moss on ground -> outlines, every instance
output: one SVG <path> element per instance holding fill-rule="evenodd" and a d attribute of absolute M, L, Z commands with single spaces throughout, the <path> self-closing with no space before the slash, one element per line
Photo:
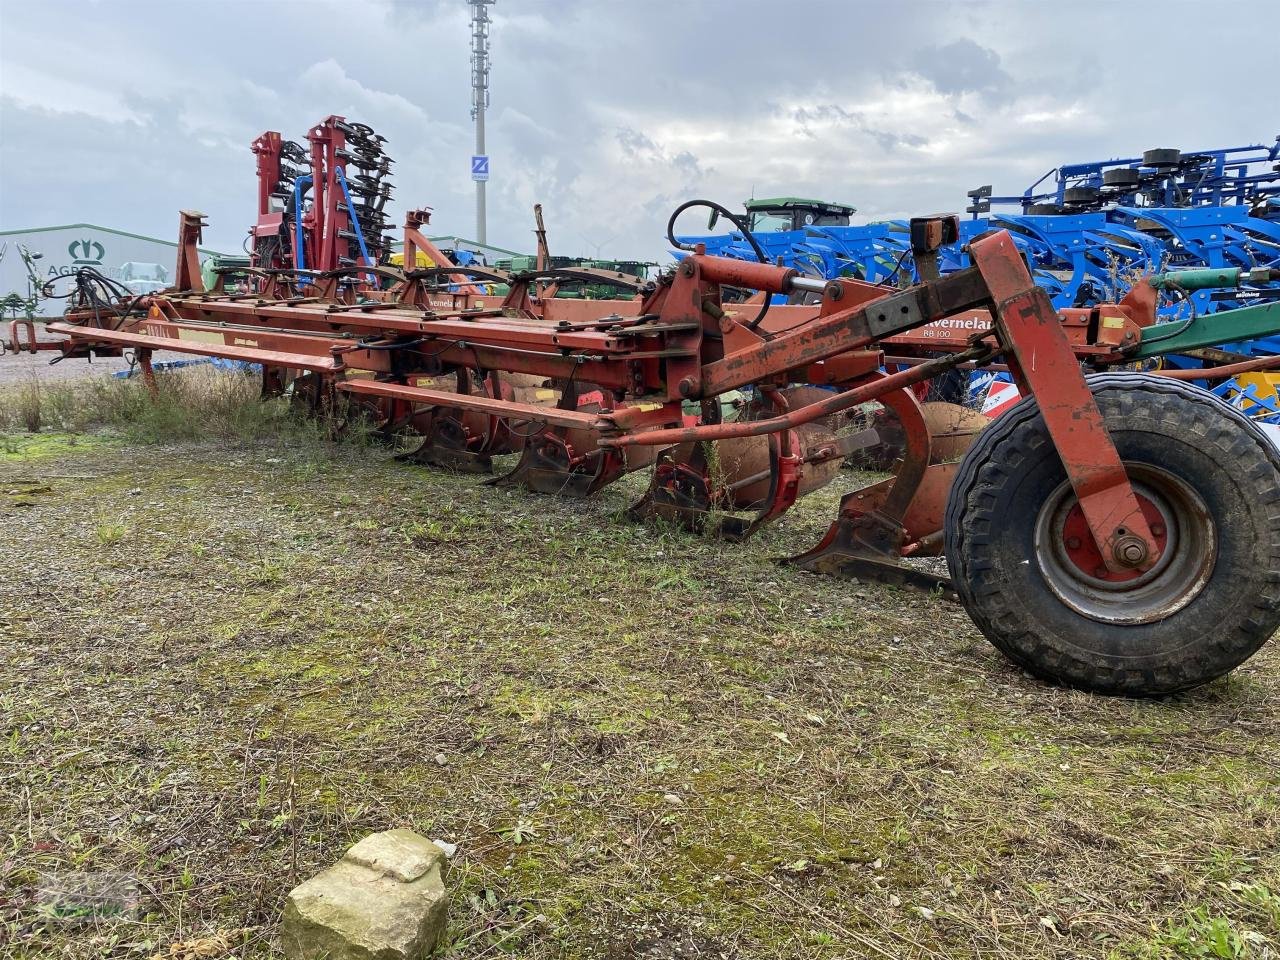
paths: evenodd
<path fill-rule="evenodd" d="M 1277 655 L 1270 647 L 1224 682 L 1155 703 L 1105 699 L 1048 687 L 1025 676 L 987 646 L 960 609 L 937 599 L 814 577 L 773 562 L 816 541 L 833 513 L 840 489 L 813 496 L 754 542 L 734 546 L 621 520 L 639 477 L 582 504 L 478 485 L 476 478 L 402 466 L 383 453 L 304 444 L 200 443 L 142 446 L 43 438 L 38 456 L 0 457 L 0 563 L 7 575 L 0 597 L 0 796 L 8 838 L 0 863 L 0 944 L 18 957 L 147 957 L 177 942 L 234 930 L 240 957 L 271 958 L 282 895 L 366 832 L 402 825 L 459 845 L 446 957 L 1115 957 L 1261 957 L 1280 946 Z M 31 908 L 42 879 L 81 871 L 134 877 L 141 895 L 137 916 L 76 928 Z"/>
<path fill-rule="evenodd" d="M 19 464 L 62 457 L 102 447 L 120 443 L 120 438 L 106 434 L 57 432 L 53 433 L 0 433 L 0 463 Z"/>

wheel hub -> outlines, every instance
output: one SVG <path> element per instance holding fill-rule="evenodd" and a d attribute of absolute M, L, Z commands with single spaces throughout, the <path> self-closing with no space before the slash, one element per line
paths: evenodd
<path fill-rule="evenodd" d="M 1062 551 L 1079 576 L 1101 583 L 1130 584 L 1155 570 L 1168 553 L 1169 537 L 1169 516 L 1158 502 L 1141 490 L 1135 488 L 1135 496 L 1151 531 L 1156 547 L 1156 556 L 1149 559 L 1143 539 L 1122 529 L 1113 548 L 1114 557 L 1129 569 L 1114 572 L 1106 566 L 1102 554 L 1095 543 L 1086 518 L 1072 492 L 1069 496 L 1070 504 L 1059 504 L 1057 510 L 1067 507 L 1058 536 L 1062 543 Z M 1069 487 L 1055 491 L 1055 498 L 1071 491 Z M 1138 570 L 1145 563 L 1149 564 L 1145 571 Z"/>
<path fill-rule="evenodd" d="M 1047 498 L 1038 515 L 1035 531 L 1035 551 L 1040 570 L 1051 590 L 1068 606 L 1095 620 L 1116 623 L 1146 623 L 1163 619 L 1189 603 L 1206 584 L 1216 558 L 1216 533 L 1207 508 L 1191 487 L 1170 473 L 1146 464 L 1126 464 L 1140 509 L 1149 526 L 1156 549 L 1155 557 L 1149 556 L 1141 538 L 1122 529 L 1112 549 L 1115 557 L 1126 569 L 1108 569 L 1068 480 L 1063 482 Z"/>

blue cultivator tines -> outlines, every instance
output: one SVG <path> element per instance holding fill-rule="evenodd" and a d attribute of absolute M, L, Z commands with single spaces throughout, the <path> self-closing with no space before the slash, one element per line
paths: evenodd
<path fill-rule="evenodd" d="M 1280 423 L 1280 398 L 1273 392 L 1265 392 L 1255 383 L 1239 383 L 1234 377 L 1213 388 L 1212 392 L 1248 414 L 1254 420 L 1269 423 Z"/>
<path fill-rule="evenodd" d="M 856 207 L 795 197 L 747 200 L 744 222 L 767 260 L 788 265 L 806 275 L 816 277 L 857 276 L 877 281 L 891 274 L 898 252 L 909 250 L 904 224 L 900 241 L 890 240 L 887 235 L 896 226 L 892 224 L 875 224 L 859 227 L 849 226 Z M 760 257 L 739 228 L 727 234 L 679 237 L 680 242 L 703 243 L 708 254 L 754 261 Z M 679 260 L 687 253 L 675 249 L 672 254 Z M 720 215 L 714 213 L 708 227 L 714 227 Z"/>
<path fill-rule="evenodd" d="M 969 192 L 971 220 L 963 222 L 959 242 L 942 250 L 939 263 L 943 274 L 970 266 L 965 247 L 971 238 L 997 227 L 1010 230 L 1041 285 L 1060 307 L 1091 304 L 1122 295 L 1140 274 L 1165 270 L 1233 266 L 1247 268 L 1280 266 L 1280 140 L 1273 143 L 1187 153 L 1174 149 L 1153 149 L 1138 157 L 1064 165 L 1048 173 L 1018 196 L 993 196 L 989 185 Z M 906 221 L 851 225 L 853 207 L 792 197 L 746 203 L 751 233 L 769 258 L 816 277 L 854 276 L 873 282 L 891 282 L 891 278 L 918 279 L 910 255 Z M 681 237 L 681 241 L 705 243 L 709 253 L 754 260 L 757 255 L 740 231 L 718 236 Z M 1225 309 L 1267 294 L 1268 290 L 1245 290 L 1230 294 L 1200 292 L 1194 301 L 1197 311 Z M 1007 212 L 992 209 L 1001 205 L 1016 208 Z"/>
<path fill-rule="evenodd" d="M 1037 280 L 1058 307 L 1083 306 L 1120 298 L 1140 275 L 1174 269 L 1280 267 L 1280 137 L 1274 143 L 1187 153 L 1171 149 L 1150 150 L 1138 157 L 1065 165 L 1050 172 L 1018 196 L 993 196 L 989 185 L 970 192 L 972 220 L 962 222 L 960 241 L 941 250 L 938 264 L 943 274 L 970 266 L 966 247 L 970 239 L 992 229 L 1009 229 Z M 905 220 L 853 226 L 850 206 L 792 197 L 747 202 L 750 232 L 769 260 L 795 268 L 805 275 L 824 278 L 851 276 L 877 283 L 917 281 Z M 1212 312 L 1280 295 L 1273 282 L 1254 284 L 1246 281 L 1233 291 L 1202 290 L 1169 300 L 1164 312 Z M 721 235 L 680 237 L 683 242 L 703 242 L 710 253 L 750 260 L 758 256 L 741 231 Z M 1003 205 L 1016 208 L 1007 212 L 991 209 Z"/>

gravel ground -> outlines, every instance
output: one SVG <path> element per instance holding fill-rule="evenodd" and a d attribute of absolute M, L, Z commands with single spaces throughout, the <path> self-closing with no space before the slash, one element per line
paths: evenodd
<path fill-rule="evenodd" d="M 78 380 L 93 376 L 108 375 L 128 369 L 130 363 L 126 359 L 118 357 L 106 357 L 94 358 L 91 362 L 84 359 L 70 359 L 50 365 L 50 360 L 59 354 L 51 352 L 7 354 L 0 356 L 0 387 L 21 383 L 36 378 L 43 382 Z M 153 355 L 156 363 L 196 359 L 188 355 L 162 351 Z"/>

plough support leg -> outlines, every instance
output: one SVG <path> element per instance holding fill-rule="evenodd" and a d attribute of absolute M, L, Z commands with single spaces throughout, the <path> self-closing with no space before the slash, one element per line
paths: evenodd
<path fill-rule="evenodd" d="M 1160 552 L 1078 362 L 1047 295 L 1034 284 L 1009 235 L 1001 233 L 972 245 L 972 256 L 987 283 L 995 303 L 996 330 L 1001 343 L 1012 355 L 1010 364 L 1025 396 L 1034 394 L 1106 568 L 1113 573 L 1146 569 L 1156 562 Z"/>

